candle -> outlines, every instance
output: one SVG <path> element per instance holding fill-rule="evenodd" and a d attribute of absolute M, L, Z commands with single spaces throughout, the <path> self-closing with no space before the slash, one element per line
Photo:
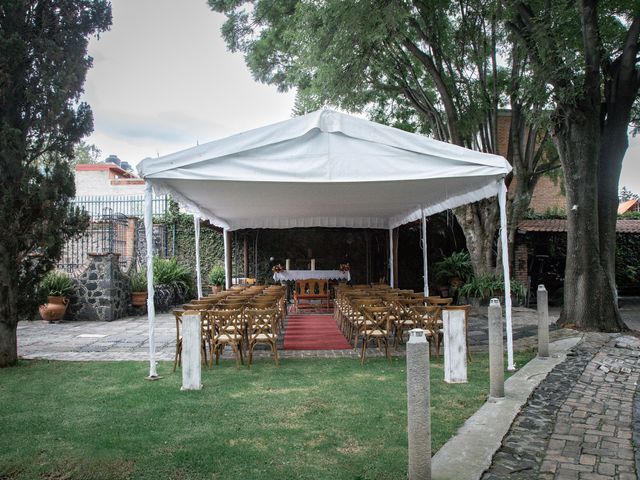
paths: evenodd
<path fill-rule="evenodd" d="M 290 259 L 287 258 L 285 261 L 285 268 L 286 270 L 290 270 Z"/>
<path fill-rule="evenodd" d="M 315 270 L 315 259 L 311 259 L 311 270 Z"/>

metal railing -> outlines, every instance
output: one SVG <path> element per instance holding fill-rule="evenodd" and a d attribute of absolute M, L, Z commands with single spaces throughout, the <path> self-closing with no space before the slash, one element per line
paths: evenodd
<path fill-rule="evenodd" d="M 119 254 L 119 265 L 124 270 L 128 270 L 132 262 L 142 262 L 146 253 L 144 242 L 144 227 L 142 219 L 144 215 L 144 196 L 80 196 L 72 200 L 72 205 L 79 207 L 87 212 L 91 219 L 89 227 L 82 236 L 68 241 L 64 247 L 62 256 L 58 264 L 58 268 L 72 274 L 76 273 L 86 262 L 89 254 L 97 254 L 114 253 Z M 169 256 L 168 230 L 165 224 L 154 224 L 153 245 L 154 255 Z M 170 197 L 165 195 L 153 198 L 153 216 L 162 216 L 169 210 Z"/>
<path fill-rule="evenodd" d="M 72 205 L 82 208 L 89 214 L 92 219 L 99 219 L 106 215 L 116 213 L 128 217 L 135 217 L 142 218 L 144 215 L 144 195 L 122 195 L 120 196 L 81 196 L 75 197 L 72 201 Z M 154 216 L 164 215 L 169 210 L 170 198 L 167 194 L 160 196 L 154 196 L 152 203 Z"/>

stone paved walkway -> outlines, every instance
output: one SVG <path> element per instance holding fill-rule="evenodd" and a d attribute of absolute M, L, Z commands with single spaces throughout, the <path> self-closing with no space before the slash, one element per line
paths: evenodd
<path fill-rule="evenodd" d="M 590 333 L 563 363 L 557 366 L 538 387 L 513 423 L 499 450 L 494 456 L 491 468 L 483 475 L 482 479 L 611 479 L 629 480 L 637 478 L 633 440 L 633 413 L 640 374 L 640 340 L 633 337 Z"/>
<path fill-rule="evenodd" d="M 40 358 L 54 360 L 97 361 L 134 360 L 144 361 L 148 359 L 148 326 L 146 317 L 138 316 L 118 320 L 111 322 L 64 322 L 52 324 L 38 320 L 19 322 L 18 327 L 18 354 L 24 358 Z M 533 347 L 536 343 L 537 321 L 535 310 L 520 308 L 515 308 L 513 321 L 514 347 L 518 349 Z M 171 313 L 156 315 L 156 358 L 162 361 L 172 360 L 175 352 L 175 320 Z M 488 332 L 486 315 L 481 312 L 471 317 L 469 332 L 471 352 L 487 352 Z M 359 351 L 344 350 L 287 351 L 283 349 L 280 337 L 279 354 L 282 358 L 320 358 L 359 357 Z M 551 341 L 573 335 L 574 331 L 552 328 Z M 404 345 L 392 350 L 392 355 L 405 355 Z M 259 358 L 271 355 L 268 351 L 259 351 L 255 357 Z M 376 349 L 370 349 L 370 356 L 381 355 Z M 223 357 L 233 358 L 228 348 Z"/>

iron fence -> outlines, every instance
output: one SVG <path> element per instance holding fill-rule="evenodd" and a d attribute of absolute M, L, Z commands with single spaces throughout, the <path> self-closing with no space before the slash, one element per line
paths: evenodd
<path fill-rule="evenodd" d="M 124 271 L 128 270 L 133 261 L 142 266 L 145 262 L 146 250 L 143 218 L 144 212 L 144 196 L 81 196 L 74 199 L 72 204 L 86 211 L 91 219 L 89 227 L 82 236 L 68 241 L 64 247 L 62 256 L 58 264 L 58 268 L 72 274 L 78 271 L 86 262 L 89 254 L 97 254 L 114 253 L 119 254 L 119 264 Z M 168 230 L 166 224 L 153 224 L 153 254 L 166 257 L 173 253 L 170 249 L 171 244 L 168 240 Z M 153 199 L 153 216 L 163 215 L 168 211 L 170 196 L 160 196 Z"/>
<path fill-rule="evenodd" d="M 106 215 L 115 213 L 129 217 L 143 218 L 144 214 L 144 195 L 123 195 L 121 196 L 79 196 L 72 200 L 72 204 L 83 209 L 90 215 L 92 219 L 99 219 Z M 164 215 L 169 210 L 170 198 L 167 194 L 162 196 L 154 196 L 152 201 L 153 213 L 154 216 Z"/>

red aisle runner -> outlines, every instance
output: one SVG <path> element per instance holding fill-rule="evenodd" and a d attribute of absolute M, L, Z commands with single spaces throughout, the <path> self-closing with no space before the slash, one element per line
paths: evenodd
<path fill-rule="evenodd" d="M 284 338 L 284 350 L 327 350 L 350 349 L 351 347 L 338 328 L 332 315 L 289 315 Z"/>

